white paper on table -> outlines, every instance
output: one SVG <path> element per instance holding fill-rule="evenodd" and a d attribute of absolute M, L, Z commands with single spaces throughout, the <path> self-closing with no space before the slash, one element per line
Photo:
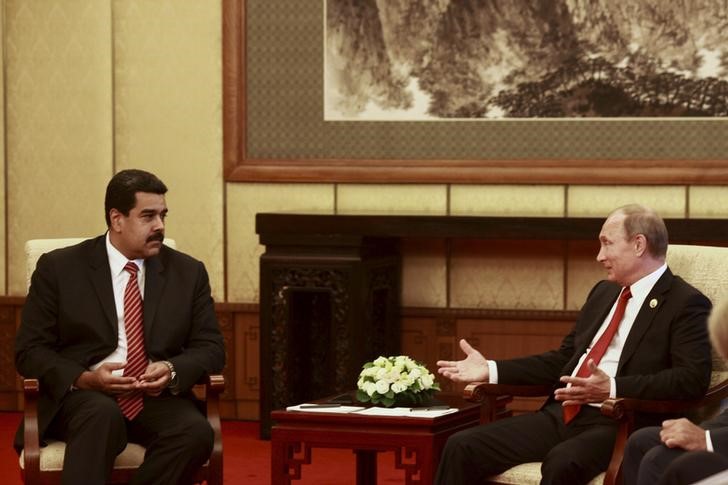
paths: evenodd
<path fill-rule="evenodd" d="M 328 413 L 346 414 L 352 412 L 364 410 L 366 408 L 359 406 L 347 406 L 343 405 L 332 407 L 324 407 L 326 406 L 318 407 L 303 408 L 300 406 L 315 406 L 317 403 L 304 403 L 299 405 L 289 406 L 286 409 L 286 411 L 315 412 L 319 413 L 323 412 Z"/>
<path fill-rule="evenodd" d="M 415 408 L 399 407 L 390 408 L 378 407 L 370 407 L 357 412 L 357 414 L 375 416 L 391 416 L 421 418 L 433 418 L 457 412 L 458 408 L 427 410 Z"/>

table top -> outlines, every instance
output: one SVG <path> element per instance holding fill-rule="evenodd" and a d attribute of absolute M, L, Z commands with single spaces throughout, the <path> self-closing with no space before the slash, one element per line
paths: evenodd
<path fill-rule="evenodd" d="M 479 421 L 481 404 L 468 402 L 457 396 L 438 395 L 436 399 L 441 403 L 457 408 L 457 412 L 434 417 L 385 416 L 360 414 L 355 412 L 351 413 L 330 413 L 318 411 L 309 412 L 301 411 L 276 410 L 271 413 L 271 418 L 276 422 L 275 426 L 295 424 L 319 426 L 323 425 L 340 426 L 358 426 L 364 429 L 371 426 L 390 426 L 420 428 L 424 427 L 428 428 L 446 426 L 465 421 Z M 323 399 L 312 400 L 311 403 L 327 403 L 336 396 L 331 396 Z M 371 407 L 365 403 L 359 403 L 355 401 L 344 405 Z"/>

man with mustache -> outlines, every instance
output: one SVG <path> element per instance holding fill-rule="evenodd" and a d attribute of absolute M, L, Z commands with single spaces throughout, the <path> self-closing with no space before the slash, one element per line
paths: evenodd
<path fill-rule="evenodd" d="M 104 484 L 109 478 L 115 457 L 132 441 L 147 447 L 144 462 L 135 475 L 132 483 L 189 483 L 196 469 L 208 460 L 213 444 L 213 431 L 195 404 L 190 388 L 204 375 L 221 372 L 225 362 L 223 339 L 216 319 L 207 273 L 202 262 L 163 245 L 167 187 L 155 175 L 141 170 L 125 170 L 116 174 L 107 185 L 105 200 L 106 234 L 41 256 L 33 274 L 16 339 L 15 361 L 18 372 L 26 378 L 39 378 L 42 392 L 38 408 L 41 438 L 61 439 L 67 443 L 62 480 L 63 484 Z M 23 447 L 21 426 L 14 443 L 18 451 Z"/>
<path fill-rule="evenodd" d="M 449 438 L 444 449 L 435 483 L 439 485 L 482 483 L 486 476 L 497 474 L 520 463 L 541 462 L 542 484 L 583 485 L 608 467 L 617 431 L 616 421 L 601 415 L 598 404 L 611 397 L 630 397 L 650 399 L 688 399 L 701 397 L 708 387 L 711 369 L 710 348 L 706 322 L 712 303 L 702 293 L 671 272 L 665 262 L 668 240 L 666 225 L 654 210 L 632 203 L 614 210 L 606 220 L 599 235 L 600 249 L 595 259 L 605 267 L 607 278 L 593 286 L 571 332 L 563 339 L 560 348 L 539 355 L 498 361 L 488 360 L 463 339 L 460 345 L 467 357 L 459 361 L 438 361 L 439 373 L 457 382 L 487 381 L 505 384 L 529 384 L 552 385 L 554 391 L 538 412 L 505 419 L 459 432 Z M 654 423 L 655 417 L 641 414 L 636 419 L 638 426 Z"/>

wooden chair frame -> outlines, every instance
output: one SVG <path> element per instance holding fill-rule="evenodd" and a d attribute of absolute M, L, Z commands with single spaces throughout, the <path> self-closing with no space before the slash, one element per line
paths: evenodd
<path fill-rule="evenodd" d="M 24 379 L 24 396 L 25 400 L 24 415 L 24 467 L 21 471 L 21 477 L 27 485 L 59 484 L 61 480 L 61 470 L 40 470 L 41 449 L 38 425 L 38 400 L 40 393 L 40 387 L 38 379 Z M 212 452 L 209 460 L 196 474 L 195 481 L 199 483 L 206 480 L 208 485 L 221 485 L 223 481 L 222 437 L 219 404 L 219 396 L 224 390 L 226 384 L 222 375 L 210 375 L 202 379 L 194 388 L 194 393 L 204 399 L 206 416 L 214 432 L 214 443 Z M 113 469 L 110 483 L 126 483 L 130 481 L 136 469 Z"/>
<path fill-rule="evenodd" d="M 708 406 L 718 407 L 722 399 L 728 397 L 728 378 L 719 383 L 710 387 L 703 398 L 694 400 L 645 400 L 630 398 L 618 398 L 605 400 L 600 409 L 602 414 L 618 421 L 618 431 L 610 462 L 603 481 L 603 485 L 615 485 L 621 483 L 621 466 L 627 439 L 634 428 L 634 413 L 678 414 Z M 523 385 L 506 385 L 475 382 L 467 385 L 462 395 L 467 401 L 482 403 L 481 424 L 511 416 L 513 412 L 506 410 L 506 405 L 511 401 L 513 396 L 531 397 L 548 396 L 552 390 L 551 386 Z"/>

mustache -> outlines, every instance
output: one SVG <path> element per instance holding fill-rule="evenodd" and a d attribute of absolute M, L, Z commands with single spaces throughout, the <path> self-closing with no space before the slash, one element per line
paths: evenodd
<path fill-rule="evenodd" d="M 164 238 L 164 233 L 162 232 L 157 232 L 147 237 L 147 242 L 157 241 L 162 242 L 163 242 Z"/>

